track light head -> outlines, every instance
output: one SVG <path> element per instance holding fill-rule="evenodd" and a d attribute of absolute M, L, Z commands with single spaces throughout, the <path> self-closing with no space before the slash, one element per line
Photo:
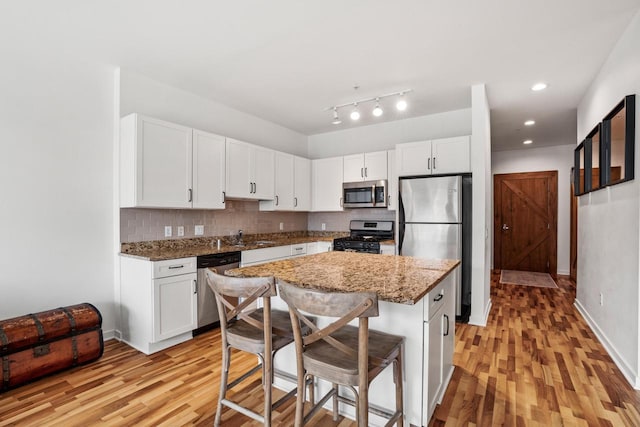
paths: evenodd
<path fill-rule="evenodd" d="M 333 115 L 333 119 L 332 123 L 335 125 L 341 124 L 342 122 L 339 117 L 337 112 L 337 108 L 334 108 L 333 110 L 334 114 Z"/>
<path fill-rule="evenodd" d="M 357 107 L 357 103 L 354 103 L 354 108 L 350 115 L 350 118 L 355 121 L 359 120 L 360 116 L 360 112 L 359 112 Z"/>
<path fill-rule="evenodd" d="M 404 97 L 404 93 L 400 93 L 400 96 L 396 104 L 396 106 L 397 110 L 401 111 L 405 111 L 407 107 L 407 103 L 405 98 Z"/>
<path fill-rule="evenodd" d="M 376 98 L 376 105 L 372 112 L 372 114 L 376 117 L 380 117 L 383 113 L 383 111 L 379 104 L 379 98 Z"/>

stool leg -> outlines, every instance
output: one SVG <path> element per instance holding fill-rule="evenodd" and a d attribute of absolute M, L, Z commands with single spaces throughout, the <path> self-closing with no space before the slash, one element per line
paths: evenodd
<path fill-rule="evenodd" d="M 310 375 L 306 376 L 310 381 L 307 388 L 308 388 L 308 400 L 311 404 L 312 408 L 315 402 L 314 385 L 314 380 L 315 382 L 314 376 Z"/>
<path fill-rule="evenodd" d="M 214 423 L 214 427 L 219 427 L 221 420 L 222 405 L 222 401 L 226 396 L 229 369 L 230 361 L 230 347 L 224 346 L 222 353 L 222 365 L 219 396 L 217 408 Z"/>
<path fill-rule="evenodd" d="M 338 421 L 338 384 L 334 383 L 333 383 L 332 387 L 334 391 L 332 407 L 333 407 L 333 421 L 336 422 Z"/>
<path fill-rule="evenodd" d="M 295 427 L 299 427 L 303 426 L 304 418 L 304 412 L 305 390 L 306 387 L 305 382 L 306 375 L 303 370 L 298 369 L 297 382 L 296 406 L 295 415 Z"/>
<path fill-rule="evenodd" d="M 403 381 L 402 358 L 402 348 L 400 348 L 398 355 L 394 362 L 394 380 L 396 388 L 396 411 L 399 411 L 401 415 L 400 416 L 396 424 L 397 427 L 403 427 Z"/>

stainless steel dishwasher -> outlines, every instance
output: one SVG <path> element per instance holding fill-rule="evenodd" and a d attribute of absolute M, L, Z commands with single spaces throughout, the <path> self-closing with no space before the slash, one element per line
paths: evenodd
<path fill-rule="evenodd" d="M 198 300 L 197 304 L 198 316 L 198 327 L 193 332 L 193 336 L 197 335 L 212 329 L 219 327 L 219 316 L 214 294 L 207 284 L 205 270 L 212 267 L 216 269 L 219 274 L 224 274 L 225 270 L 231 269 L 239 267 L 241 256 L 241 251 L 205 255 L 197 257 L 197 284 Z"/>

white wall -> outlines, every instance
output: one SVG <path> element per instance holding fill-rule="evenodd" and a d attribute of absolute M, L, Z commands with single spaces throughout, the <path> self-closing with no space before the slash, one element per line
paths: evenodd
<path fill-rule="evenodd" d="M 14 42 L 0 44 L 0 56 L 5 66 L 0 68 L 0 134 L 3 149 L 0 158 L 0 192 L 2 200 L 0 227 L 0 319 L 7 318 L 83 302 L 94 303 L 102 313 L 105 335 L 112 334 L 115 325 L 113 301 L 114 263 L 113 167 L 114 67 L 97 64 L 58 48 L 45 37 L 22 38 L 20 31 L 6 22 L 0 26 L 0 39 Z"/>
<path fill-rule="evenodd" d="M 640 303 L 639 269 L 640 257 L 640 210 L 639 203 L 640 175 L 638 171 L 640 152 L 638 145 L 640 138 L 640 109 L 636 100 L 635 163 L 635 180 L 603 189 L 580 197 L 578 211 L 578 260 L 576 305 L 630 382 L 640 389 L 639 315 Z M 640 95 L 640 50 L 637 45 L 640 38 L 640 12 L 634 18 L 585 94 L 578 107 L 578 121 L 577 136 L 579 142 L 616 105 L 628 94 Z M 600 294 L 604 296 L 600 306 Z"/>
<path fill-rule="evenodd" d="M 499 174 L 542 171 L 558 171 L 558 202 L 557 233 L 557 274 L 569 275 L 570 262 L 569 258 L 570 242 L 570 185 L 571 169 L 573 165 L 573 156 L 575 145 L 562 145 L 558 146 L 492 152 L 492 174 Z M 492 226 L 492 237 L 494 231 Z"/>
<path fill-rule="evenodd" d="M 278 125 L 199 96 L 167 85 L 126 69 L 121 69 L 120 115 L 123 116 L 135 112 L 191 127 L 297 155 L 307 157 L 307 136 Z"/>
<path fill-rule="evenodd" d="M 400 143 L 471 134 L 471 109 L 458 110 L 401 120 L 313 135 L 309 137 L 309 157 L 313 159 L 331 157 L 366 152 L 394 149 L 396 144 Z"/>
<path fill-rule="evenodd" d="M 478 325 L 485 326 L 491 306 L 490 291 L 490 273 L 492 237 L 490 233 L 492 220 L 491 211 L 492 202 L 491 165 L 491 141 L 490 110 L 485 85 L 481 84 L 472 86 L 472 129 L 471 150 L 473 187 L 472 204 L 473 208 L 472 230 L 472 295 L 471 312 L 469 323 Z"/>

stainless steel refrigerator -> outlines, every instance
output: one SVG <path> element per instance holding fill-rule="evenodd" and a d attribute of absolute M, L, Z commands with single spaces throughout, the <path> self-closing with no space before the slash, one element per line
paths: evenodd
<path fill-rule="evenodd" d="M 453 273 L 456 284 L 456 313 L 457 321 L 468 322 L 471 304 L 471 176 L 467 174 L 463 175 L 411 178 L 399 178 L 399 206 L 398 219 L 399 251 L 400 255 L 440 259 L 460 259 L 462 266 Z"/>

